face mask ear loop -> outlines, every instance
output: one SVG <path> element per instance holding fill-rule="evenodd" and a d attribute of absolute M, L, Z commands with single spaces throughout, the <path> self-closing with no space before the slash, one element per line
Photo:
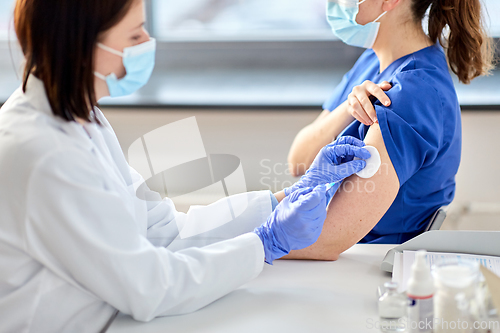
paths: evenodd
<path fill-rule="evenodd" d="M 373 21 L 374 22 L 378 22 L 378 20 L 382 18 L 386 13 L 387 15 L 387 11 L 386 11 L 382 13 L 378 18 Z"/>
<path fill-rule="evenodd" d="M 103 75 L 97 72 L 94 72 L 94 75 L 98 78 L 104 81 L 106 81 L 106 77 Z"/>
<path fill-rule="evenodd" d="M 121 57 L 123 57 L 123 53 L 105 45 L 101 43 L 98 43 L 97 46 L 102 49 L 106 51 Z"/>

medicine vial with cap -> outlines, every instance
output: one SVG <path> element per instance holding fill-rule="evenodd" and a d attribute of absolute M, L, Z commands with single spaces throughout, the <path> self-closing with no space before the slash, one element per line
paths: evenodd
<path fill-rule="evenodd" d="M 429 267 L 426 262 L 426 251 L 422 250 L 416 252 L 415 260 L 411 269 L 411 276 L 408 282 L 407 292 L 408 302 L 408 320 L 407 324 L 409 333 L 429 333 L 433 332 L 434 314 L 434 300 L 433 298 L 435 289 L 432 275 Z"/>
<path fill-rule="evenodd" d="M 406 327 L 406 310 L 407 300 L 406 295 L 398 292 L 398 284 L 395 282 L 387 282 L 384 284 L 385 292 L 379 299 L 378 305 L 380 321 L 380 328 L 381 332 L 389 333 L 392 332 L 404 332 Z"/>

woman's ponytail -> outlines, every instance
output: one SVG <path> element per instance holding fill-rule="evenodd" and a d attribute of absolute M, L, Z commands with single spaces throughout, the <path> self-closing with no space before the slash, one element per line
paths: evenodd
<path fill-rule="evenodd" d="M 439 41 L 442 46 L 446 49 L 448 60 L 451 70 L 456 74 L 461 82 L 468 84 L 473 79 L 479 76 L 489 74 L 493 67 L 493 62 L 494 52 L 492 40 L 487 34 L 484 25 L 483 13 L 480 0 L 413 0 L 413 4 L 412 8 L 416 19 L 422 20 L 429 6 L 428 32 L 429 36 L 433 42 Z"/>

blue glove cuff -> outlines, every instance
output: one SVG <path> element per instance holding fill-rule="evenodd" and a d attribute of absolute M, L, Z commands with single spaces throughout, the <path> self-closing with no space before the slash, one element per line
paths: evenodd
<path fill-rule="evenodd" d="M 285 194 L 285 196 L 289 196 L 292 192 L 292 187 L 287 187 L 289 188 L 286 188 L 283 190 Z"/>
<path fill-rule="evenodd" d="M 301 186 L 301 184 L 299 184 L 300 181 L 296 183 L 289 187 L 284 189 L 285 196 L 289 196 L 290 195 L 296 191 L 302 188 L 303 187 L 308 187 L 306 186 Z"/>
<path fill-rule="evenodd" d="M 277 243 L 273 236 L 268 233 L 262 231 L 262 227 L 255 228 L 254 231 L 259 237 L 263 243 L 265 256 L 265 262 L 270 265 L 272 265 L 273 261 L 282 257 L 288 254 L 289 252 L 275 245 Z"/>
<path fill-rule="evenodd" d="M 274 211 L 276 207 L 277 207 L 279 203 L 274 194 L 270 191 L 270 194 L 272 206 L 272 211 Z"/>
<path fill-rule="evenodd" d="M 343 181 L 337 183 L 333 186 L 327 191 L 326 196 L 327 208 L 329 204 L 329 203 L 336 193 L 336 192 L 340 186 L 343 182 Z"/>

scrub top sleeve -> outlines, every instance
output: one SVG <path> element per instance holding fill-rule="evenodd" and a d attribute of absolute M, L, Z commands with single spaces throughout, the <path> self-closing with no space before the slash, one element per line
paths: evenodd
<path fill-rule="evenodd" d="M 387 93 L 392 101 L 391 107 L 384 107 L 378 102 L 374 103 L 384 142 L 392 163 L 396 171 L 401 186 L 419 170 L 433 162 L 440 151 L 443 127 L 442 122 L 442 110 L 441 101 L 436 91 L 422 80 L 410 74 L 405 74 L 396 79 L 399 83 L 394 84 L 392 89 Z"/>
<path fill-rule="evenodd" d="M 186 313 L 194 311 L 225 295 L 253 278 L 262 271 L 264 263 L 264 253 L 262 244 L 258 236 L 251 233 L 203 248 L 189 249 L 176 253 L 160 247 L 155 247 L 144 237 L 140 235 L 136 222 L 119 194 L 109 189 L 108 178 L 88 154 L 73 148 L 57 150 L 37 163 L 29 179 L 27 191 L 24 250 L 41 264 L 65 281 L 141 321 L 148 321 L 157 316 Z"/>

